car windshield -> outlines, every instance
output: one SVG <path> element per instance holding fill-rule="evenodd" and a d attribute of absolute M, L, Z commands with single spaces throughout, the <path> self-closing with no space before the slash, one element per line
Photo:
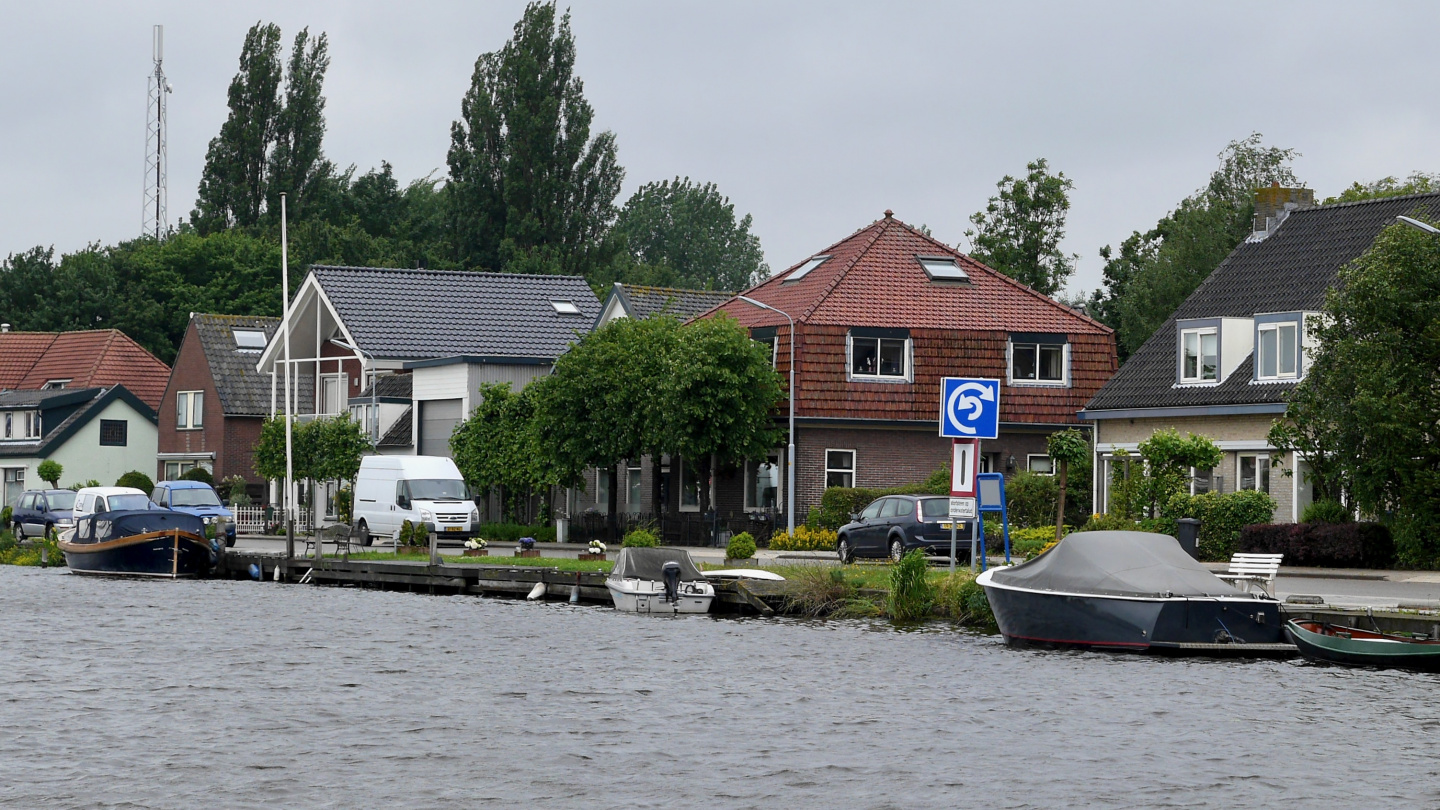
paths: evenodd
<path fill-rule="evenodd" d="M 214 491 L 208 488 L 195 488 L 191 489 L 170 489 L 170 506 L 175 507 L 181 507 L 221 506 L 220 502 Z"/>
<path fill-rule="evenodd" d="M 413 479 L 407 481 L 410 497 L 416 500 L 443 501 L 458 501 L 471 499 L 464 481 L 447 479 Z"/>
<path fill-rule="evenodd" d="M 76 497 L 76 493 L 72 491 L 48 492 L 46 498 L 50 511 L 68 511 L 73 510 Z"/>
<path fill-rule="evenodd" d="M 935 519 L 948 517 L 948 500 L 941 498 L 935 498 L 931 499 L 926 499 L 921 501 L 924 519 Z"/>
<path fill-rule="evenodd" d="M 150 501 L 148 496 L 141 494 L 117 494 L 108 496 L 109 511 L 130 510 L 142 510 L 149 509 Z"/>

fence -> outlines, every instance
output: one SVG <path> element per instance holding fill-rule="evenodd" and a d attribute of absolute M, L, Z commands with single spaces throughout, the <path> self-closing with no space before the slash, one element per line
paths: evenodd
<path fill-rule="evenodd" d="M 267 525 L 267 512 L 269 516 L 269 523 L 274 524 L 282 519 L 281 510 L 265 506 L 232 506 L 231 510 L 235 516 L 237 534 L 267 534 L 272 525 Z M 296 518 L 295 531 L 299 533 L 309 533 L 312 529 L 312 515 L 308 509 L 302 508 Z M 283 531 L 283 526 L 278 530 Z"/>
<path fill-rule="evenodd" d="M 608 516 L 594 512 L 587 512 L 574 518 L 570 525 L 570 542 L 582 543 L 596 538 L 608 543 L 618 542 L 627 533 L 636 528 L 647 528 L 656 532 L 662 544 L 676 546 L 705 547 L 723 545 L 728 536 L 748 531 L 760 546 L 766 546 L 775 529 L 776 515 L 764 513 L 754 513 L 718 518 L 718 532 L 713 531 L 711 520 L 698 513 L 661 514 L 647 513 L 619 513 L 615 519 L 615 529 L 611 530 Z"/>

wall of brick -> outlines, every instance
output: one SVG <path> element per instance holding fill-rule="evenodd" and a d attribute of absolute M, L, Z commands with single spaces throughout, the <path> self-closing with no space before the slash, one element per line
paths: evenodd
<path fill-rule="evenodd" d="M 255 502 L 268 502 L 268 488 L 264 486 L 264 481 L 254 470 L 254 449 L 259 440 L 263 419 L 256 417 L 232 417 L 225 419 L 223 450 L 217 455 L 215 475 L 216 481 L 236 475 L 244 477 L 249 484 L 248 491 Z"/>
<path fill-rule="evenodd" d="M 158 453 L 216 453 L 216 464 L 218 470 L 224 443 L 224 421 L 221 403 L 193 321 L 188 326 L 158 410 Z M 204 392 L 202 429 L 183 430 L 177 429 L 177 392 L 197 390 Z M 155 481 L 164 480 L 164 463 L 155 459 Z"/>

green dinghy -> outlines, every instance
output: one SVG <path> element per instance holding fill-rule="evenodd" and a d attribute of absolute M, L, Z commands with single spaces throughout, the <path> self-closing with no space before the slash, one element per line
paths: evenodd
<path fill-rule="evenodd" d="M 1421 637 L 1417 638 L 1369 631 L 1314 621 L 1291 620 L 1285 624 L 1286 634 L 1304 656 L 1309 659 L 1352 666 L 1368 666 L 1411 669 L 1426 671 L 1440 671 L 1440 641 Z"/>

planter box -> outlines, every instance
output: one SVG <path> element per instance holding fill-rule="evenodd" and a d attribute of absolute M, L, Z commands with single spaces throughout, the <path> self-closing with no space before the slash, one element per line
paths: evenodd
<path fill-rule="evenodd" d="M 583 552 L 577 555 L 577 559 L 583 561 L 604 561 L 608 558 L 605 553 L 593 553 Z"/>
<path fill-rule="evenodd" d="M 541 553 L 538 549 L 526 550 L 516 548 L 514 554 L 515 557 L 536 558 L 541 557 Z"/>
<path fill-rule="evenodd" d="M 481 557 L 490 555 L 488 549 L 468 549 L 464 549 L 463 555 L 467 557 Z"/>

